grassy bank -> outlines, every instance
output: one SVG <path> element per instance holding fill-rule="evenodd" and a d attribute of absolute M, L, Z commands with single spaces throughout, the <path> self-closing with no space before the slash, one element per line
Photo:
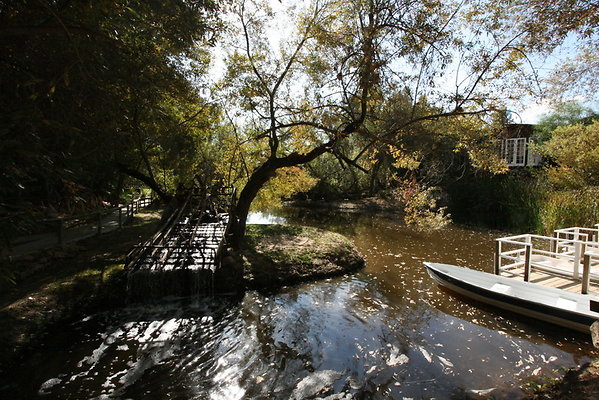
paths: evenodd
<path fill-rule="evenodd" d="M 246 243 L 242 250 L 242 255 L 244 267 L 244 278 L 247 287 L 260 289 L 277 287 L 309 280 L 341 274 L 358 269 L 364 266 L 364 260 L 350 240 L 339 234 L 315 228 L 303 226 L 273 225 L 249 225 L 246 239 Z"/>
<path fill-rule="evenodd" d="M 41 340 L 50 327 L 73 320 L 88 313 L 124 304 L 125 298 L 125 275 L 123 270 L 125 257 L 131 247 L 149 237 L 156 228 L 160 218 L 159 210 L 145 209 L 135 216 L 133 220 L 121 230 L 84 240 L 65 247 L 34 253 L 12 263 L 11 267 L 16 278 L 16 284 L 3 283 L 0 298 L 0 324 L 3 328 L 0 332 L 0 371 L 8 366 L 10 361 L 25 351 L 27 346 Z"/>

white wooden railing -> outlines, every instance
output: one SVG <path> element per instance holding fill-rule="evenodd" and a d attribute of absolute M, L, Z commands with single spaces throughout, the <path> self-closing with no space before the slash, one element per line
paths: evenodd
<path fill-rule="evenodd" d="M 494 269 L 495 274 L 505 273 L 514 276 L 520 276 L 526 281 L 530 280 L 531 272 L 535 269 L 550 273 L 569 277 L 576 280 L 581 279 L 581 268 L 582 270 L 582 293 L 588 293 L 590 279 L 599 280 L 599 269 L 593 274 L 592 267 L 599 267 L 599 242 L 590 239 L 596 238 L 588 233 L 562 230 L 565 232 L 558 232 L 553 237 L 530 234 L 512 236 L 496 239 L 496 247 Z"/>

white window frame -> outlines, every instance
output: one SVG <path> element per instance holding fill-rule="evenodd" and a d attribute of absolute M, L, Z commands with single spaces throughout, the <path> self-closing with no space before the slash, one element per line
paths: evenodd
<path fill-rule="evenodd" d="M 541 161 L 541 157 L 530 149 L 529 143 L 533 143 L 533 140 L 529 138 L 510 138 L 501 140 L 501 157 L 507 162 L 508 166 L 512 167 L 535 166 L 540 165 Z"/>

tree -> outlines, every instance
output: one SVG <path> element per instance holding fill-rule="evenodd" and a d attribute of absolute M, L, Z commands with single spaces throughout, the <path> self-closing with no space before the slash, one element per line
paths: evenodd
<path fill-rule="evenodd" d="M 599 46 L 598 42 L 599 28 L 599 5 L 596 1 L 576 0 L 534 0 L 515 2 L 514 13 L 517 25 L 522 26 L 526 33 L 527 45 L 533 49 L 543 54 L 549 54 L 561 45 L 569 36 L 576 39 L 570 41 L 569 47 L 574 47 L 577 52 L 574 56 L 559 63 L 548 78 L 549 94 L 560 102 L 572 95 L 583 95 L 589 100 L 597 99 L 596 95 L 597 79 L 599 67 Z"/>
<path fill-rule="evenodd" d="M 543 116 L 541 118 L 535 128 L 535 134 L 538 142 L 544 142 L 550 139 L 555 129 L 561 126 L 573 125 L 580 123 L 591 123 L 594 117 L 596 119 L 598 116 L 591 108 L 585 107 L 575 101 L 567 101 L 556 105 L 554 111 Z"/>
<path fill-rule="evenodd" d="M 265 35 L 274 16 L 273 10 L 244 0 L 235 6 L 240 38 L 234 37 L 228 57 L 228 72 L 222 84 L 224 98 L 231 102 L 225 107 L 239 111 L 239 125 L 252 126 L 241 140 L 264 143 L 264 151 L 255 154 L 257 161 L 255 169 L 247 170 L 248 175 L 235 208 L 237 220 L 235 235 L 237 246 L 243 237 L 247 215 L 251 204 L 260 190 L 279 169 L 307 163 L 326 153 L 331 153 L 348 164 L 357 164 L 360 155 L 368 154 L 365 150 L 352 148 L 350 156 L 344 152 L 344 143 L 357 136 L 363 139 L 366 151 L 377 143 L 394 146 L 415 128 L 440 119 L 480 115 L 496 108 L 495 97 L 488 92 L 493 78 L 506 70 L 505 64 L 513 64 L 510 57 L 517 48 L 518 37 L 488 41 L 482 29 L 466 37 L 459 28 L 468 9 L 462 5 L 435 1 L 415 2 L 396 0 L 345 1 L 313 1 L 305 8 L 292 7 L 295 28 L 289 40 L 281 39 L 281 49 L 273 49 Z M 404 91 L 409 105 L 399 114 L 383 116 L 381 110 L 389 93 Z M 440 80 L 450 77 L 457 82 L 451 91 L 438 85 Z M 455 55 L 459 71 L 448 69 Z"/>
<path fill-rule="evenodd" d="M 0 1 L 0 106 L 3 112 L 0 118 L 0 170 L 0 202 L 9 209 L 23 207 L 43 212 L 50 210 L 71 211 L 76 207 L 90 207 L 109 196 L 118 198 L 123 185 L 124 173 L 143 182 L 166 198 L 169 189 L 161 178 L 182 167 L 181 159 L 190 162 L 193 156 L 174 157 L 172 153 L 187 149 L 196 153 L 195 138 L 203 128 L 197 128 L 199 118 L 213 115 L 202 101 L 197 90 L 190 81 L 191 72 L 200 72 L 207 60 L 206 53 L 199 45 L 207 43 L 217 28 L 215 17 L 216 4 L 209 0 L 194 2 L 176 0 L 112 2 L 108 1 L 80 2 L 63 0 L 50 2 L 40 1 Z"/>
<path fill-rule="evenodd" d="M 592 41 L 597 32 L 599 25 L 599 8 L 595 1 L 577 0 L 528 0 L 511 2 L 511 15 L 525 30 L 528 43 L 537 49 L 546 51 L 551 50 L 560 45 L 570 33 L 574 33 L 583 41 Z"/>
<path fill-rule="evenodd" d="M 550 178 L 562 186 L 571 187 L 599 186 L 599 119 L 588 125 L 578 124 L 558 127 L 554 130 L 550 140 L 546 142 L 542 148 L 545 154 L 557 163 L 557 167 L 550 169 Z"/>

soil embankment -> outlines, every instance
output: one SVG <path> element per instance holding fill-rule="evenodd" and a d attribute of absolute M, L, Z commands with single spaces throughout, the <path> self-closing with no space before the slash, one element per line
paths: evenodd
<path fill-rule="evenodd" d="M 573 400 L 592 400 L 599 399 L 599 360 L 595 360 L 579 368 L 570 370 L 561 378 L 555 381 L 539 385 L 533 389 L 532 395 L 528 397 L 528 400 L 560 400 L 564 399 Z"/>

